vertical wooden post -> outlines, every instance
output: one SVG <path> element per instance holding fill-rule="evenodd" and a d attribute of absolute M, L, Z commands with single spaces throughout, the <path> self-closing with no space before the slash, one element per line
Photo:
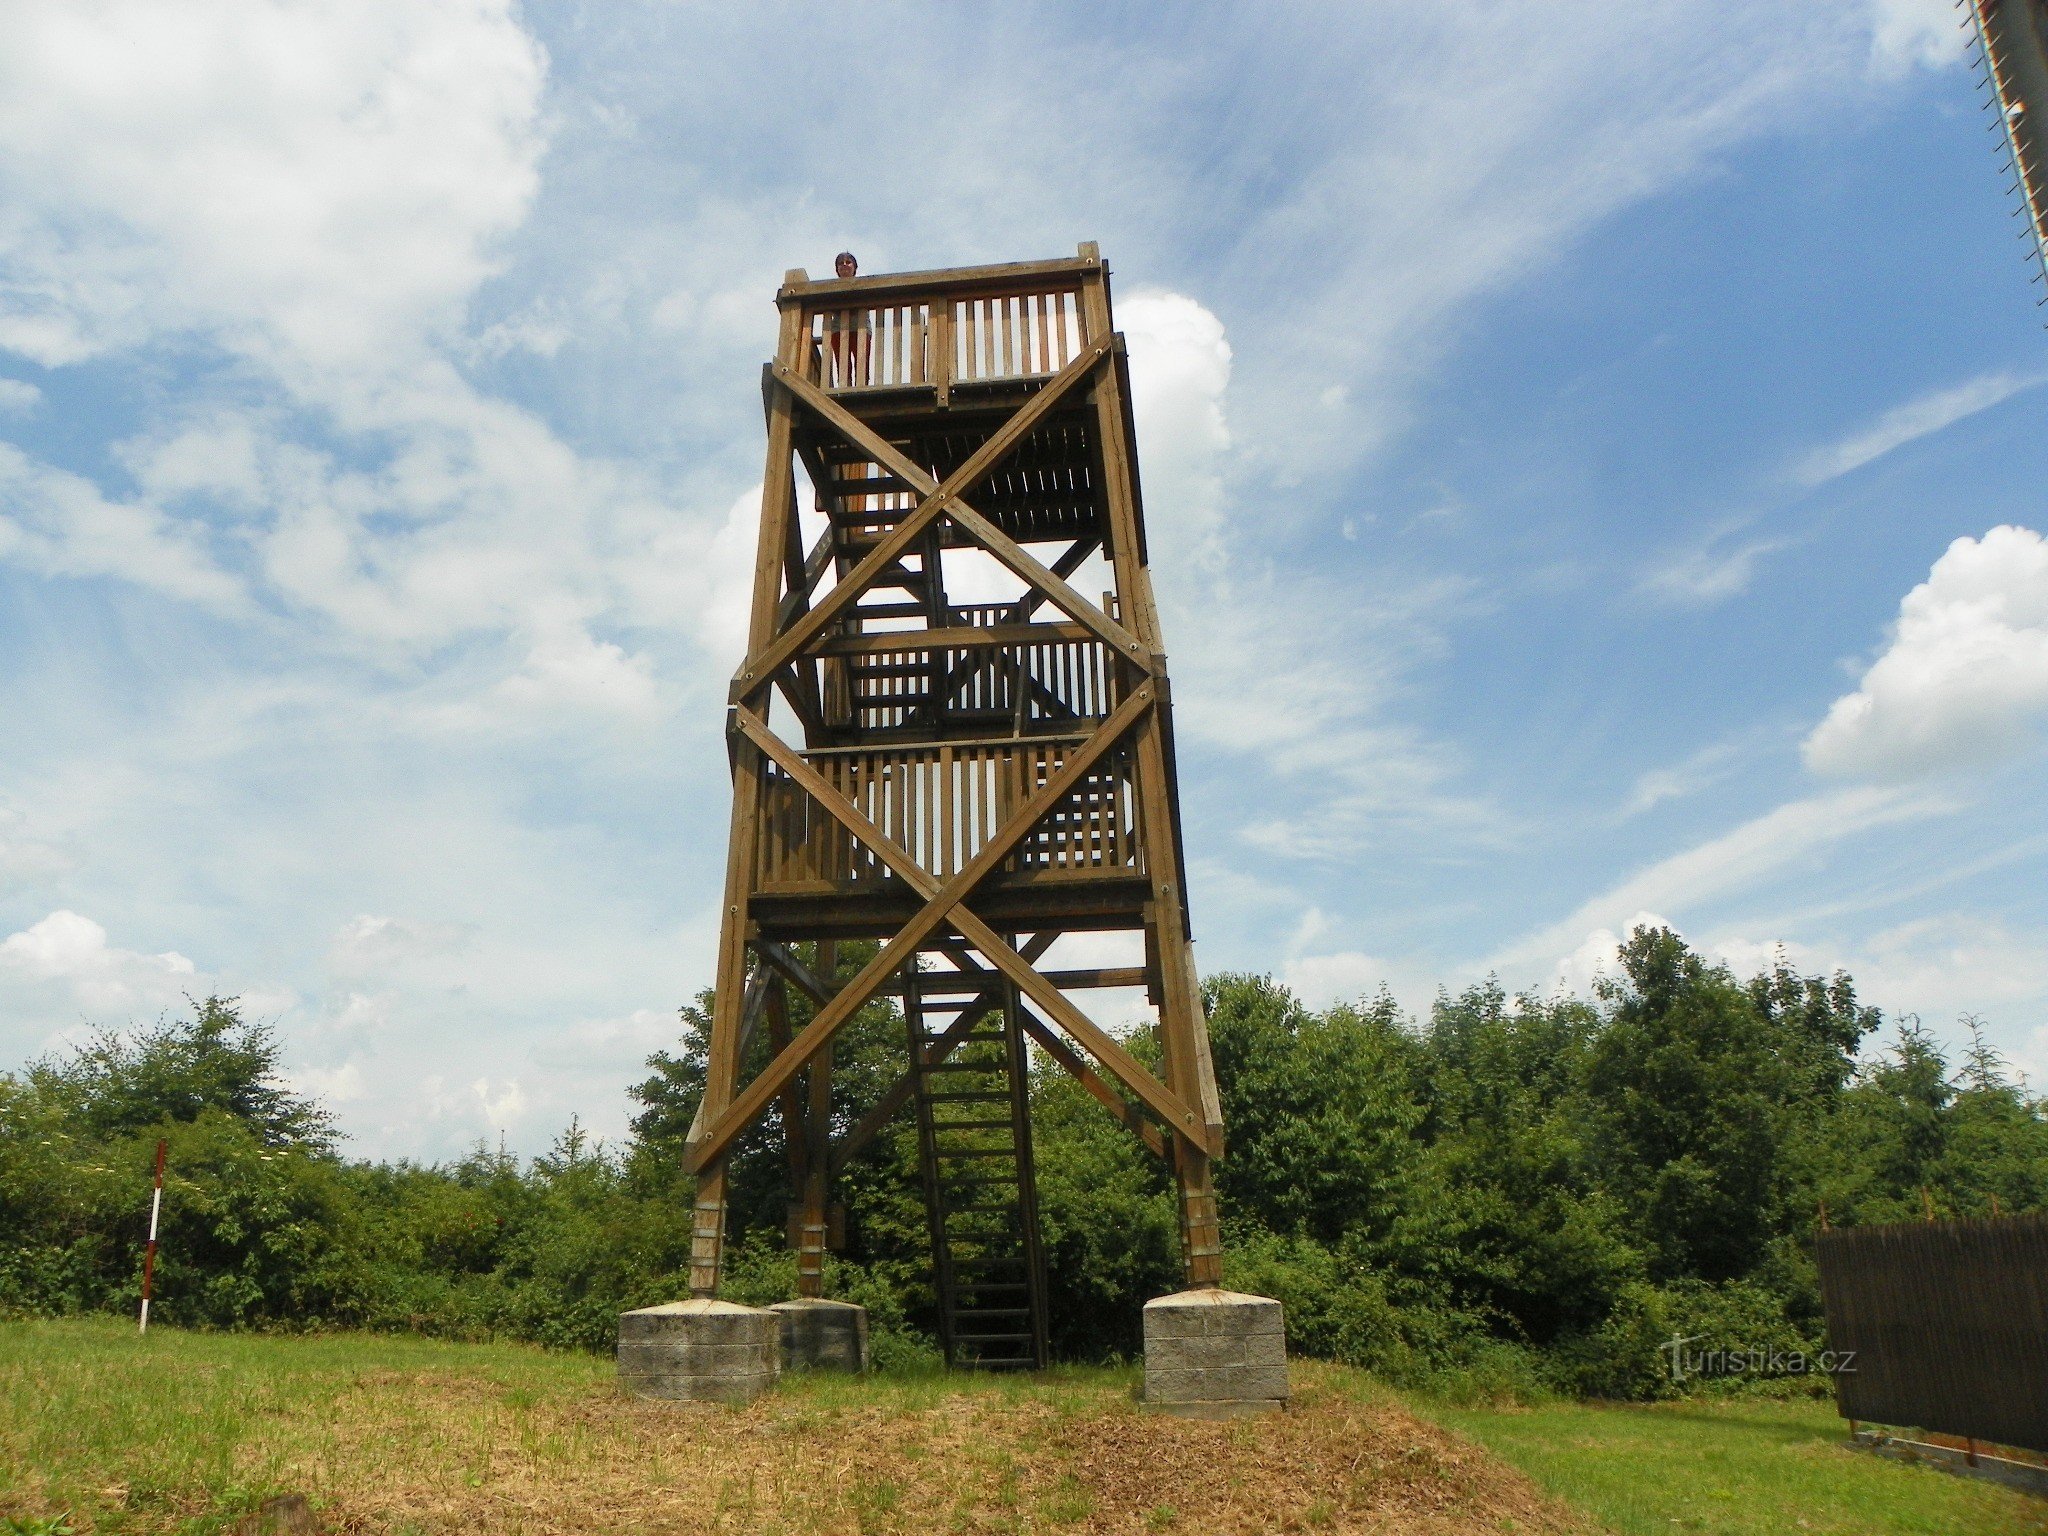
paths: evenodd
<path fill-rule="evenodd" d="M 1191 948 L 1190 927 L 1183 894 L 1180 844 L 1169 742 L 1170 690 L 1163 674 L 1155 679 L 1158 704 L 1139 728 L 1133 758 L 1137 811 L 1154 897 L 1147 910 L 1147 943 L 1159 975 L 1160 1036 L 1168 1086 L 1214 1126 L 1221 1120 Z M 1120 346 L 1114 348 L 1097 375 L 1094 394 L 1106 513 L 1105 539 L 1114 574 L 1118 604 L 1130 629 L 1147 649 L 1158 655 L 1162 640 L 1137 514 L 1137 492 L 1130 473 L 1134 449 L 1128 438 Z M 1172 1145 L 1186 1278 L 1191 1286 L 1220 1285 L 1222 1257 L 1210 1157 L 1177 1130 Z M 1111 322 L 1107 269 L 1098 266 L 1082 278 L 1081 299 L 1086 337 L 1108 335 Z M 1092 243 L 1080 247 L 1083 258 L 1100 255 Z"/>
<path fill-rule="evenodd" d="M 823 1297 L 824 1254 L 829 1246 L 829 1191 L 832 1046 L 828 1044 L 807 1068 L 806 1101 L 803 1117 L 803 1151 L 796 1225 L 797 1292 L 801 1298 Z M 818 972 L 831 986 L 839 985 L 836 941 L 819 941 L 816 954 Z"/>
<path fill-rule="evenodd" d="M 757 863 L 758 827 L 767 760 L 736 728 L 729 713 L 728 736 L 732 765 L 733 800 L 713 1014 L 701 1123 L 709 1124 L 728 1107 L 737 1088 L 741 1001 L 745 985 L 748 913 Z M 771 372 L 763 371 L 764 401 L 768 418 L 768 438 L 747 655 L 756 655 L 774 636 L 784 574 L 782 555 L 794 514 L 794 416 L 787 394 L 770 383 Z M 715 1297 L 721 1274 L 727 1198 L 724 1158 L 697 1174 L 689 1280 L 693 1296 Z M 805 340 L 801 308 L 784 308 L 777 361 L 791 368 L 800 367 Z M 773 679 L 749 678 L 751 698 L 763 696 Z M 790 272 L 787 281 L 805 281 L 802 271 Z"/>

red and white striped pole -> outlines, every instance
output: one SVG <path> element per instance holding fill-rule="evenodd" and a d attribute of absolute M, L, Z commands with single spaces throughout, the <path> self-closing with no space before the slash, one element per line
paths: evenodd
<path fill-rule="evenodd" d="M 145 1260 L 138 1332 L 146 1332 L 151 1298 L 154 1262 L 158 1243 L 158 1228 L 167 1142 L 160 1138 L 156 1150 L 153 1192 Z"/>

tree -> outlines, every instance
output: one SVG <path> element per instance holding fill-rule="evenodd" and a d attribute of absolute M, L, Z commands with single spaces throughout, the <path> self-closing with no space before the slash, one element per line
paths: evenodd
<path fill-rule="evenodd" d="M 1621 948 L 1625 979 L 1604 984 L 1613 1013 L 1591 1050 L 1586 1079 L 1603 1183 L 1631 1209 L 1655 1279 L 1695 1277 L 1717 1282 L 1742 1276 L 1760 1259 L 1769 1244 L 1782 1190 L 1781 1154 L 1789 1128 L 1784 1104 L 1807 1087 L 1806 1077 L 1777 1050 L 1779 1032 L 1724 966 L 1709 966 L 1668 928 L 1640 928 Z"/>
<path fill-rule="evenodd" d="M 1416 1092 L 1421 1053 L 1388 993 L 1362 1006 L 1340 1004 L 1319 1015 L 1304 1008 L 1289 990 L 1267 977 L 1222 975 L 1206 983 L 1210 1035 L 1230 1147 L 1216 1169 L 1224 1209 L 1253 1216 L 1269 1230 L 1333 1244 L 1354 1227 L 1382 1234 L 1391 1223 L 1401 1182 L 1416 1149 L 1414 1134 L 1423 1116 Z"/>
<path fill-rule="evenodd" d="M 278 1069 L 280 1046 L 269 1024 L 243 1021 L 237 999 L 211 996 L 193 1004 L 191 1020 L 161 1021 L 153 1028 L 128 1036 L 104 1029 L 65 1058 L 45 1058 L 26 1069 L 31 1086 L 80 1130 L 109 1139 L 172 1123 L 194 1123 L 212 1109 L 243 1125 L 271 1150 L 332 1151 L 334 1117 L 313 1099 L 294 1093 L 282 1082 Z"/>

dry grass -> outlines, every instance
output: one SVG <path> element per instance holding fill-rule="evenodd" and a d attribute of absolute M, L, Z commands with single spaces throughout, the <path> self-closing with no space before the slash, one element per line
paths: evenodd
<path fill-rule="evenodd" d="M 68 1508 L 79 1532 L 165 1533 L 227 1530 L 265 1494 L 306 1492 L 327 1532 L 659 1533 L 1166 1532 L 1582 1533 L 1595 1529 L 1485 1452 L 1413 1417 L 1392 1401 L 1359 1398 L 1330 1373 L 1304 1368 L 1296 1409 L 1281 1417 L 1221 1424 L 1172 1420 L 1137 1409 L 1130 1372 L 1061 1372 L 1034 1383 L 953 1377 L 795 1380 L 743 1411 L 622 1399 L 602 1362 L 385 1340 L 248 1340 L 181 1338 L 144 1356 L 109 1330 L 74 1326 L 42 1332 L 43 1350 L 0 1347 L 0 1380 L 10 1401 L 40 1378 L 48 1408 L 80 1426 L 72 1437 L 51 1421 L 25 1434 L 0 1415 L 0 1511 L 28 1525 Z M 159 1385 L 160 1415 L 110 1439 L 91 1405 L 135 1390 L 134 1363 Z M 220 1442 L 164 1454 L 178 1434 Z"/>

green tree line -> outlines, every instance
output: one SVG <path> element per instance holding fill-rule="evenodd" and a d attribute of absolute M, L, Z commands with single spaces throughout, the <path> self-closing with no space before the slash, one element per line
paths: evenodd
<path fill-rule="evenodd" d="M 1494 982 L 1439 997 L 1426 1019 L 1409 1019 L 1388 995 L 1315 1012 L 1269 978 L 1224 974 L 1204 986 L 1230 1147 L 1218 1170 L 1231 1287 L 1280 1297 L 1297 1350 L 1369 1367 L 1398 1382 L 1638 1398 L 1674 1391 L 1658 1346 L 1676 1334 L 1707 1348 L 1818 1351 L 1822 1328 L 1811 1240 L 1816 1227 L 2048 1207 L 2048 1113 L 1967 1021 L 1958 1054 L 1908 1016 L 1887 1032 L 1846 975 L 1803 977 L 1783 963 L 1743 981 L 1664 930 L 1640 930 L 1594 999 L 1510 997 Z M 130 1310 L 138 1300 L 149 1169 L 158 1137 L 170 1142 L 156 1318 L 214 1329 L 358 1327 L 608 1350 L 620 1310 L 675 1298 L 683 1289 L 692 1191 L 679 1151 L 703 1084 L 707 997 L 683 1009 L 677 1049 L 651 1057 L 625 1144 L 600 1147 L 575 1125 L 529 1162 L 481 1146 L 450 1165 L 350 1159 L 325 1108 L 280 1083 L 278 1040 L 215 997 L 178 1019 L 0 1074 L 0 1316 Z M 1056 1353 L 1083 1360 L 1133 1354 L 1143 1299 L 1179 1287 L 1175 1208 L 1164 1166 L 1052 1063 L 1035 1060 L 1031 1096 Z M 836 1193 L 847 1204 L 847 1243 L 828 1268 L 828 1292 L 869 1305 L 881 1365 L 930 1359 L 932 1311 L 914 1127 L 907 1112 L 850 1165 Z M 783 1133 L 773 1113 L 734 1149 L 727 1295 L 759 1303 L 793 1295 L 794 1271 L 782 1239 L 788 1193 Z M 840 1133 L 883 1094 L 907 1060 L 903 1022 L 891 1003 L 874 1003 L 840 1035 L 834 1060 Z M 839 962 L 849 976 L 868 956 L 846 945 Z"/>

